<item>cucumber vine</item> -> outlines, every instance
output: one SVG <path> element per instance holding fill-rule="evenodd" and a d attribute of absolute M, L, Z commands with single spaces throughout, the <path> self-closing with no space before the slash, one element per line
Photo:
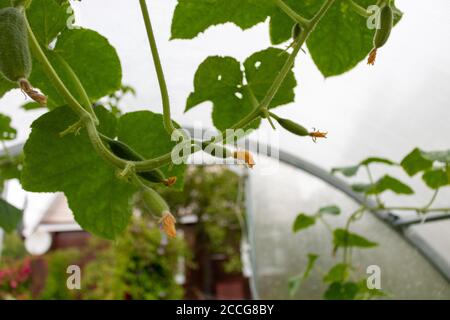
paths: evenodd
<path fill-rule="evenodd" d="M 172 39 L 191 39 L 213 26 L 230 22 L 244 30 L 268 20 L 271 45 L 291 43 L 286 50 L 274 47 L 254 53 L 241 63 L 232 57 L 211 56 L 205 59 L 198 68 L 194 78 L 194 89 L 186 101 L 186 112 L 205 101 L 213 103 L 212 120 L 219 133 L 209 140 L 196 140 L 184 135 L 171 115 L 170 96 L 149 12 L 148 1 L 138 0 L 161 96 L 162 114 L 143 110 L 129 113 L 111 112 L 103 106 L 102 98 L 110 96 L 123 89 L 120 59 L 108 40 L 93 30 L 69 27 L 67 21 L 73 21 L 68 0 L 30 0 L 20 1 L 0 0 L 0 15 L 13 10 L 23 28 L 15 28 L 15 22 L 0 21 L 0 97 L 14 88 L 20 88 L 39 103 L 25 104 L 24 109 L 48 107 L 49 111 L 34 122 L 22 156 L 2 162 L 2 181 L 19 177 L 24 189 L 34 192 L 64 192 L 77 222 L 86 230 L 112 240 L 125 230 L 132 214 L 134 194 L 142 192 L 149 207 L 169 236 L 175 236 L 175 220 L 165 202 L 154 189 L 158 185 L 178 189 L 182 188 L 186 164 L 173 161 L 173 148 L 181 142 L 191 153 L 205 152 L 219 158 L 232 158 L 251 167 L 256 165 L 252 154 L 246 150 L 231 150 L 227 144 L 227 130 L 257 128 L 262 121 L 268 121 L 274 130 L 277 125 L 298 136 L 316 139 L 327 138 L 327 132 L 310 130 L 293 120 L 279 117 L 273 109 L 294 101 L 297 83 L 293 70 L 299 52 L 306 49 L 322 74 L 327 78 L 349 71 L 369 55 L 369 63 L 374 63 L 376 50 L 386 43 L 394 25 L 400 20 L 402 14 L 393 0 L 333 0 L 311 1 L 283 0 L 214 0 L 208 1 L 178 0 L 171 25 Z M 380 29 L 370 30 L 366 22 L 373 14 L 368 8 L 377 4 L 381 11 Z M 17 163 L 16 171 L 9 173 L 5 166 Z M 3 131 L 6 138 L 11 129 L 6 120 Z M 377 181 L 380 188 L 391 182 Z M 12 77 L 10 70 L 17 71 Z"/>

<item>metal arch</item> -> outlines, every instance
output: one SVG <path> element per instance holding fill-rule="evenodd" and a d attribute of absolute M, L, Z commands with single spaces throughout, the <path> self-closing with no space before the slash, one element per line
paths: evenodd
<path fill-rule="evenodd" d="M 282 162 L 305 172 L 327 183 L 331 186 L 342 192 L 359 204 L 367 206 L 372 213 L 386 225 L 398 233 L 416 249 L 449 283 L 450 281 L 450 266 L 443 261 L 442 257 L 429 248 L 428 244 L 410 232 L 409 226 L 418 223 L 424 223 L 420 217 L 413 217 L 409 218 L 401 217 L 391 212 L 370 209 L 377 207 L 376 202 L 365 197 L 361 194 L 354 192 L 350 186 L 342 179 L 338 178 L 322 168 L 308 161 L 282 150 L 278 150 L 278 159 Z M 435 214 L 427 215 L 426 222 L 446 219 L 450 219 L 450 214 Z M 259 149 L 268 150 L 269 146 L 258 142 L 256 145 L 249 143 L 250 150 L 256 153 Z M 252 211 L 250 206 L 249 211 Z"/>

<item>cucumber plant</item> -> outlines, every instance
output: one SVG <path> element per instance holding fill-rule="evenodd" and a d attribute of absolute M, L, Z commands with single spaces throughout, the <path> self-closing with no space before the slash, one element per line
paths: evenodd
<path fill-rule="evenodd" d="M 336 168 L 332 169 L 332 174 L 339 174 L 349 178 L 355 177 L 360 169 L 364 169 L 367 176 L 367 182 L 352 183 L 351 186 L 354 191 L 363 194 L 366 199 L 373 198 L 375 206 L 366 201 L 359 208 L 349 215 L 344 227 L 333 229 L 327 219 L 333 216 L 340 215 L 341 211 L 338 205 L 332 205 L 321 208 L 313 215 L 301 213 L 297 216 L 293 224 L 293 232 L 296 233 L 314 226 L 316 222 L 324 224 L 331 234 L 333 250 L 333 256 L 342 252 L 340 261 L 331 267 L 329 271 L 324 275 L 323 280 L 328 287 L 324 294 L 324 299 L 368 299 L 383 296 L 390 294 L 377 289 L 369 289 L 365 278 L 359 279 L 354 271 L 358 268 L 352 261 L 352 251 L 356 249 L 368 249 L 376 247 L 378 244 L 354 232 L 350 232 L 350 228 L 368 212 L 388 212 L 392 213 L 399 212 L 407 212 L 421 216 L 424 222 L 428 213 L 450 213 L 450 207 L 438 207 L 434 205 L 441 189 L 450 187 L 450 150 L 428 152 L 417 148 L 403 158 L 399 163 L 385 158 L 373 157 L 368 158 L 353 166 Z M 377 165 L 401 168 L 406 174 L 412 177 L 420 173 L 424 184 L 431 192 L 430 200 L 422 206 L 393 206 L 386 203 L 380 198 L 388 190 L 398 196 L 410 196 L 414 194 L 414 190 L 401 180 L 390 175 L 384 175 L 376 180 L 371 170 L 372 165 Z M 300 287 L 301 283 L 310 275 L 319 256 L 315 253 L 308 253 L 308 259 L 309 263 L 305 271 L 291 278 L 289 282 L 290 292 L 293 296 Z"/>
<path fill-rule="evenodd" d="M 171 236 L 175 236 L 175 219 L 153 188 L 157 185 L 178 189 L 183 188 L 183 177 L 186 165 L 173 162 L 172 150 L 179 141 L 173 141 L 172 137 L 180 126 L 171 117 L 170 97 L 146 1 L 140 0 L 129 4 L 139 6 L 158 80 L 162 104 L 162 114 L 144 110 L 122 114 L 115 104 L 103 103 L 105 97 L 114 97 L 117 92 L 124 92 L 120 59 L 110 42 L 96 31 L 84 28 L 70 28 L 67 22 L 73 20 L 69 0 L 32 0 L 20 1 L 0 0 L 0 97 L 18 86 L 38 103 L 25 104 L 24 109 L 48 108 L 48 112 L 34 121 L 31 133 L 25 145 L 23 156 L 18 159 L 7 159 L 9 164 L 15 164 L 23 189 L 34 192 L 64 192 L 76 220 L 85 230 L 104 238 L 113 239 L 125 230 L 132 214 L 133 200 L 137 193 L 143 193 L 151 210 L 159 219 L 164 230 Z M 207 152 L 216 156 L 236 158 L 251 168 L 255 163 L 252 154 L 245 150 L 230 151 L 224 144 L 224 132 L 228 129 L 257 128 L 262 121 L 268 120 L 275 129 L 275 124 L 301 137 L 309 137 L 315 140 L 326 137 L 326 132 L 308 130 L 293 119 L 284 119 L 275 114 L 274 109 L 294 101 L 294 90 L 297 84 L 293 69 L 298 53 L 306 46 L 321 73 L 326 77 L 339 75 L 353 68 L 367 56 L 372 48 L 373 39 L 381 36 L 366 27 L 365 7 L 376 4 L 377 0 L 324 0 L 320 1 L 274 0 L 215 0 L 207 1 L 179 0 L 174 12 L 171 29 L 171 39 L 191 39 L 215 25 L 232 22 L 244 30 L 270 18 L 270 38 L 273 46 L 255 53 L 242 62 L 232 57 L 208 56 L 195 73 L 193 92 L 187 97 L 186 112 L 207 100 L 213 104 L 212 120 L 221 134 L 210 140 L 198 141 L 178 135 L 182 142 L 195 152 Z M 398 21 L 400 13 L 392 0 L 386 4 L 393 9 L 393 20 Z M 290 48 L 285 50 L 274 46 L 290 41 Z M 223 151 L 220 155 L 211 148 L 215 143 Z M 352 40 L 352 52 L 345 44 Z M 375 46 L 380 47 L 382 40 L 376 40 Z"/>

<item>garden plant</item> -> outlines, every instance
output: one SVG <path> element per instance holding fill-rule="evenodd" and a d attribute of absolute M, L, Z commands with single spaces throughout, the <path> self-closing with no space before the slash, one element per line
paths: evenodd
<path fill-rule="evenodd" d="M 362 61 L 367 62 L 367 72 L 371 71 L 383 57 L 384 46 L 403 15 L 392 0 L 178 0 L 171 24 L 171 39 L 191 39 L 228 21 L 245 30 L 268 19 L 271 47 L 252 54 L 244 62 L 228 56 L 207 56 L 195 73 L 192 92 L 186 99 L 186 113 L 207 100 L 213 104 L 212 121 L 219 134 L 210 139 L 198 140 L 189 137 L 171 117 L 170 95 L 163 70 L 164 57 L 159 55 L 147 4 L 145 0 L 129 1 L 129 5 L 140 7 L 157 78 L 161 97 L 161 114 L 146 110 L 124 113 L 113 103 L 103 103 L 105 97 L 116 97 L 132 91 L 122 83 L 121 63 L 115 49 L 104 36 L 93 30 L 74 26 L 69 0 L 0 0 L 0 97 L 13 89 L 17 95 L 24 94 L 31 99 L 22 107 L 28 110 L 47 108 L 47 112 L 34 121 L 22 155 L 10 156 L 6 148 L 0 163 L 0 177 L 3 182 L 17 177 L 25 190 L 32 192 L 63 192 L 78 224 L 85 230 L 102 238 L 115 239 L 127 231 L 137 194 L 168 237 L 176 237 L 176 218 L 161 194 L 167 193 L 160 188 L 183 189 L 187 158 L 191 153 L 206 152 L 215 157 L 232 159 L 251 168 L 257 164 L 249 151 L 227 145 L 230 130 L 257 129 L 263 121 L 268 121 L 274 130 L 286 130 L 298 136 L 311 139 L 311 144 L 327 137 L 326 130 L 308 130 L 309 125 L 278 116 L 276 108 L 294 101 L 297 82 L 293 69 L 296 60 L 306 59 L 305 50 L 324 77 L 337 76 L 349 71 Z M 350 282 L 347 277 L 351 267 L 351 248 L 372 247 L 375 243 L 349 231 L 350 226 L 365 212 L 392 209 L 378 198 L 386 189 L 401 194 L 412 194 L 412 189 L 392 176 L 384 176 L 378 180 L 354 186 L 355 190 L 376 198 L 379 207 L 362 207 L 352 215 L 344 228 L 333 230 L 335 251 L 343 250 L 343 262 L 332 269 L 327 277 L 330 287 L 325 296 L 333 298 L 345 292 L 346 298 L 367 297 L 381 292 L 359 292 L 358 281 Z M 410 176 L 422 171 L 426 185 L 436 191 L 450 183 L 450 152 L 427 152 L 416 149 L 400 163 Z M 8 231 L 15 229 L 21 218 L 21 211 L 1 199 L 0 204 L 0 226 Z M 339 214 L 338 207 L 325 207 L 313 215 L 300 215 L 293 226 L 295 231 L 311 226 L 318 220 L 325 221 L 327 214 Z M 334 170 L 350 177 L 362 167 L 370 173 L 369 166 L 376 162 L 395 167 L 396 162 L 379 158 L 370 158 L 353 167 Z M 16 139 L 16 130 L 10 126 L 11 118 L 0 114 L 0 138 L 2 142 Z M 396 208 L 422 214 L 438 209 L 432 207 L 433 199 L 422 208 Z M 293 292 L 304 277 L 310 272 L 310 268 L 290 283 Z M 316 255 L 311 254 L 309 267 L 313 266 Z"/>

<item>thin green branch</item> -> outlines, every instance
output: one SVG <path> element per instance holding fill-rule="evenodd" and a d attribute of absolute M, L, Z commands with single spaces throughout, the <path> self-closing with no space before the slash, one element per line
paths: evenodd
<path fill-rule="evenodd" d="M 99 121 L 93 109 L 92 104 L 88 95 L 77 75 L 75 73 L 72 68 L 62 56 L 57 53 L 55 53 L 56 58 L 57 58 L 60 63 L 60 64 L 65 70 L 67 75 L 70 77 L 71 81 L 76 84 L 75 87 L 79 96 L 82 100 L 81 103 L 86 110 L 91 114 L 95 121 L 95 124 L 98 125 Z"/>
<path fill-rule="evenodd" d="M 422 210 L 426 210 L 430 208 L 436 199 L 439 192 L 439 188 L 437 189 L 436 189 L 432 196 L 430 200 L 422 209 Z"/>
<path fill-rule="evenodd" d="M 319 10 L 309 22 L 309 26 L 310 32 L 314 30 L 318 23 L 323 17 L 330 8 L 334 3 L 337 0 L 326 0 L 323 4 L 321 8 Z"/>
<path fill-rule="evenodd" d="M 347 0 L 352 9 L 359 15 L 366 18 L 370 17 L 372 14 L 364 8 L 358 4 L 356 3 L 352 0 Z"/>
<path fill-rule="evenodd" d="M 171 117 L 170 104 L 168 91 L 161 62 L 158 51 L 156 42 L 153 31 L 149 14 L 147 6 L 145 0 L 140 0 L 140 5 L 144 22 L 146 29 L 149 43 L 152 54 L 154 64 L 159 84 L 162 102 L 163 108 L 163 119 L 165 128 L 167 132 L 171 135 L 175 128 L 172 122 Z"/>
<path fill-rule="evenodd" d="M 428 202 L 428 203 L 421 207 L 407 206 L 385 206 L 384 204 L 380 204 L 379 203 L 377 207 L 370 207 L 366 206 L 367 211 L 368 210 L 375 211 L 413 211 L 419 213 L 424 214 L 432 212 L 437 212 L 450 213 L 450 207 L 446 208 L 445 207 L 439 208 L 431 208 L 432 205 L 435 201 L 439 192 L 439 189 L 436 189 L 433 193 L 432 197 L 431 198 Z"/>
<path fill-rule="evenodd" d="M 78 114 L 80 117 L 91 118 L 90 113 L 84 109 L 72 95 L 68 90 L 51 65 L 44 52 L 40 46 L 27 20 L 27 27 L 29 35 L 29 41 L 31 49 L 42 66 L 45 72 L 52 82 L 56 89 L 63 97 L 76 114 Z"/>
<path fill-rule="evenodd" d="M 367 210 L 366 206 L 362 206 L 359 208 L 351 214 L 347 220 L 345 227 L 345 231 L 349 233 L 350 225 L 351 223 L 361 218 L 362 214 Z M 345 239 L 345 244 L 343 252 L 343 263 L 346 264 L 348 263 L 349 251 L 351 248 L 347 246 L 348 239 Z"/>
<path fill-rule="evenodd" d="M 333 233 L 333 229 L 329 223 L 324 219 L 322 215 L 318 215 L 317 217 L 323 224 L 331 234 Z"/>
<path fill-rule="evenodd" d="M 439 208 L 425 208 L 421 207 L 403 206 L 390 206 L 388 207 L 383 207 L 369 208 L 370 210 L 379 211 L 411 211 L 427 213 L 433 212 L 437 212 L 450 213 L 450 207 L 444 208 L 445 207 Z"/>
<path fill-rule="evenodd" d="M 300 34 L 293 47 L 293 52 L 289 56 L 284 65 L 275 79 L 273 83 L 266 94 L 265 98 L 261 102 L 259 108 L 254 111 L 260 113 L 262 109 L 268 109 L 272 101 L 282 84 L 284 80 L 293 67 L 296 58 L 302 46 L 306 40 L 310 32 L 301 30 L 303 31 Z"/>
<path fill-rule="evenodd" d="M 305 18 L 296 12 L 282 0 L 273 0 L 276 5 L 285 13 L 296 22 L 303 26 L 308 26 L 309 22 L 309 20 Z"/>
<path fill-rule="evenodd" d="M 79 104 L 79 103 L 73 96 L 62 81 L 52 66 L 38 42 L 31 27 L 28 22 L 28 20 L 26 20 L 29 37 L 30 46 L 35 56 L 40 63 L 45 72 L 52 82 L 56 89 L 63 97 L 73 111 L 79 116 L 87 131 L 92 144 L 97 152 L 106 160 L 118 167 L 123 169 L 126 165 L 126 162 L 113 154 L 104 146 L 100 138 L 96 129 L 95 121 L 91 114 Z"/>
<path fill-rule="evenodd" d="M 259 108 L 259 102 L 254 94 L 254 93 L 250 86 L 247 86 L 247 90 L 249 94 L 252 105 L 255 109 Z M 276 130 L 276 128 L 272 120 L 269 112 L 268 109 L 262 109 L 263 117 L 267 119 L 273 130 Z"/>
<path fill-rule="evenodd" d="M 375 182 L 373 176 L 369 167 L 369 165 L 365 165 L 365 167 L 369 181 L 371 186 L 373 186 Z M 375 198 L 378 206 L 381 207 L 383 207 L 383 204 L 379 195 L 380 194 L 375 194 Z"/>

